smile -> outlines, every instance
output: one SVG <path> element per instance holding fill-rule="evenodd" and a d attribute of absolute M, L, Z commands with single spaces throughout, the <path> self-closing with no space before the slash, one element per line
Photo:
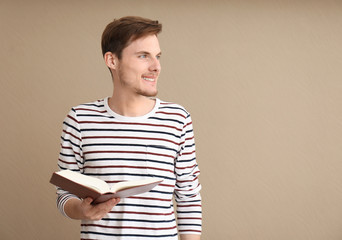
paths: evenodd
<path fill-rule="evenodd" d="M 156 80 L 153 78 L 142 77 L 143 79 L 148 81 L 153 82 Z"/>

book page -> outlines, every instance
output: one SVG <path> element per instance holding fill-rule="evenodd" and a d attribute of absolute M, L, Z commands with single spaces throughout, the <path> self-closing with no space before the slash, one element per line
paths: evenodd
<path fill-rule="evenodd" d="M 147 185 L 153 183 L 162 181 L 162 179 L 160 178 L 147 178 L 145 179 L 133 181 L 129 181 L 121 182 L 114 184 L 111 188 L 111 192 L 117 192 L 122 190 L 139 186 Z"/>
<path fill-rule="evenodd" d="M 73 171 L 68 170 L 64 170 L 56 173 L 63 177 L 64 177 L 71 180 L 72 181 L 90 188 L 101 193 L 106 193 L 111 191 L 109 185 L 104 181 L 100 179 L 93 177 L 87 176 L 83 174 L 78 173 Z"/>

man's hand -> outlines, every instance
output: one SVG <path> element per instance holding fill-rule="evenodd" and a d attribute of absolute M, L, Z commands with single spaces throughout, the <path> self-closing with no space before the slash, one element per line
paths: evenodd
<path fill-rule="evenodd" d="M 114 198 L 102 203 L 96 204 L 95 205 L 91 204 L 93 200 L 93 199 L 89 197 L 82 200 L 76 199 L 71 199 L 66 202 L 64 210 L 65 210 L 66 215 L 73 219 L 84 220 L 101 220 L 113 207 L 119 203 L 120 199 L 121 198 Z"/>

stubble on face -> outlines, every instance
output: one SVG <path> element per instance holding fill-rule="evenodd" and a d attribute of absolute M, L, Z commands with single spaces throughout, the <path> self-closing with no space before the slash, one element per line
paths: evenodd
<path fill-rule="evenodd" d="M 146 97 L 156 97 L 158 94 L 157 83 L 154 84 L 156 85 L 154 89 L 145 89 L 143 88 L 139 85 L 135 85 L 128 81 L 127 78 L 126 73 L 125 75 L 126 70 L 122 70 L 119 66 L 118 70 L 119 82 L 122 88 L 132 88 L 132 90 L 135 94 Z"/>

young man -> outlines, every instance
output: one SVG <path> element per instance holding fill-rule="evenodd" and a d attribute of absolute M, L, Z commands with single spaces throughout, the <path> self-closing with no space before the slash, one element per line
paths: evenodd
<path fill-rule="evenodd" d="M 63 214 L 73 219 L 81 219 L 81 239 L 178 239 L 177 235 L 180 234 L 181 239 L 200 239 L 201 229 L 201 208 L 200 185 L 198 180 L 199 170 L 196 162 L 194 138 L 191 118 L 188 112 L 179 105 L 162 101 L 157 98 L 157 82 L 161 69 L 160 60 L 161 52 L 157 36 L 161 31 L 162 25 L 155 21 L 138 17 L 124 17 L 110 23 L 102 34 L 102 49 L 105 62 L 111 73 L 114 86 L 113 95 L 95 102 L 79 105 L 70 111 L 63 124 L 60 156 L 58 163 L 60 169 L 68 169 L 102 179 L 109 183 L 139 179 L 149 176 L 164 178 L 162 183 L 149 192 L 122 199 L 112 199 L 100 204 L 94 205 L 91 198 L 81 199 L 61 189 L 57 190 L 57 206 Z M 174 197 L 177 204 L 177 224 L 175 218 L 172 198 Z"/>

